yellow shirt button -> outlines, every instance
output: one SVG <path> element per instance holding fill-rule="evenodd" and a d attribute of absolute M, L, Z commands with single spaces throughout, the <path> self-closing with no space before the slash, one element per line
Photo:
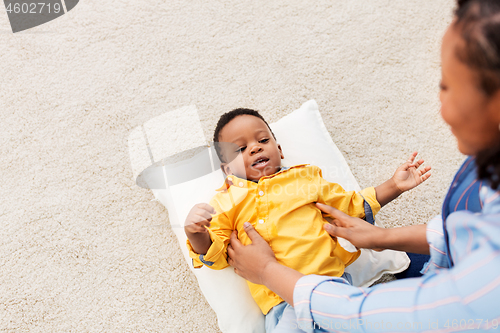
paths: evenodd
<path fill-rule="evenodd" d="M 263 191 L 259 191 L 259 195 L 262 196 L 264 195 L 264 192 Z"/>
<path fill-rule="evenodd" d="M 261 224 L 265 223 L 264 222 L 264 220 L 260 219 L 258 222 Z"/>
<path fill-rule="evenodd" d="M 239 185 L 241 187 L 245 186 L 244 185 L 243 182 L 240 182 Z"/>

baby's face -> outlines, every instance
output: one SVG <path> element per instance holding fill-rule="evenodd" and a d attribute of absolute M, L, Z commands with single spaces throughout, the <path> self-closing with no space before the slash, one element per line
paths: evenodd
<path fill-rule="evenodd" d="M 245 179 L 258 181 L 261 177 L 271 175 L 280 170 L 281 166 L 281 161 L 284 157 L 280 148 L 264 121 L 254 116 L 248 115 L 239 115 L 232 120 L 220 131 L 219 138 L 223 157 L 225 161 L 221 166 L 227 175 L 233 175 Z"/>

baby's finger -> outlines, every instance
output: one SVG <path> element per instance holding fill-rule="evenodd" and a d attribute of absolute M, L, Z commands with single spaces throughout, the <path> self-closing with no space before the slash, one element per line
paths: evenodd
<path fill-rule="evenodd" d="M 214 208 L 211 205 L 204 203 L 198 205 L 199 208 L 206 211 L 211 214 L 216 214 L 216 212 Z"/>
<path fill-rule="evenodd" d="M 203 210 L 198 212 L 197 211 L 197 215 L 200 219 L 200 221 L 211 221 L 212 217 L 212 215 L 207 211 Z"/>
<path fill-rule="evenodd" d="M 190 232 L 195 233 L 206 233 L 209 231 L 203 226 L 198 225 L 200 224 L 195 223 L 191 223 L 186 225 Z"/>
<path fill-rule="evenodd" d="M 211 224 L 210 221 L 205 220 L 200 222 L 199 221 L 198 225 L 203 226 L 210 227 Z"/>
<path fill-rule="evenodd" d="M 414 160 L 418 153 L 418 151 L 417 153 L 416 151 L 412 153 L 409 158 L 408 161 L 410 164 L 413 163 Z"/>
<path fill-rule="evenodd" d="M 414 162 L 409 166 L 412 167 L 419 168 L 424 162 L 424 160 L 422 159 L 419 160 Z"/>
<path fill-rule="evenodd" d="M 189 224 L 198 226 L 199 228 L 203 228 L 203 232 L 207 231 L 206 230 L 204 226 L 209 227 L 210 227 L 210 222 L 205 219 L 201 217 L 197 216 L 194 220 L 188 222 L 187 224 L 189 225 Z M 199 230 L 197 231 L 202 232 L 202 230 Z"/>
<path fill-rule="evenodd" d="M 424 174 L 431 170 L 431 167 L 429 166 L 427 166 L 425 167 L 421 169 L 420 170 L 422 176 Z"/>
<path fill-rule="evenodd" d="M 429 173 L 426 173 L 420 177 L 422 181 L 422 182 L 428 179 L 428 177 L 429 179 L 431 175 L 430 171 Z"/>

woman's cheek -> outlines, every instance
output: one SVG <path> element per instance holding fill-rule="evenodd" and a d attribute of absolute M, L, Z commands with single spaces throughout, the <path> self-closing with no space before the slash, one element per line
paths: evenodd
<path fill-rule="evenodd" d="M 446 123 L 451 126 L 453 125 L 453 115 L 451 112 L 454 111 L 445 95 L 441 99 L 441 108 L 440 110 L 441 116 Z"/>
<path fill-rule="evenodd" d="M 447 113 L 447 107 L 445 103 L 443 102 L 442 101 L 440 110 L 441 116 L 445 122 L 449 125 L 450 125 L 448 120 Z"/>

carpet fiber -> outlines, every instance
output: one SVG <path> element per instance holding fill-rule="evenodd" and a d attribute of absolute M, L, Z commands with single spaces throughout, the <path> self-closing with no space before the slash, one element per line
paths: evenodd
<path fill-rule="evenodd" d="M 270 123 L 277 120 L 310 99 L 316 100 L 332 138 L 344 154 L 361 186 L 377 185 L 387 179 L 414 149 L 433 167 L 433 176 L 416 190 L 403 195 L 381 211 L 379 218 L 388 226 L 424 223 L 437 213 L 450 180 L 464 157 L 458 153 L 454 138 L 439 116 L 440 38 L 452 18 L 453 0 L 353 0 L 285 1 L 108 1 L 83 0 L 69 13 L 49 23 L 12 35 L 6 13 L 0 8 L 0 60 L 1 164 L 2 178 L 0 212 L 0 332 L 219 332 L 215 315 L 204 300 L 168 224 L 168 214 L 150 192 L 135 185 L 128 155 L 127 136 L 133 128 L 160 114 L 188 105 L 197 105 L 206 136 L 210 138 L 219 116 L 235 107 L 246 107 L 258 109 Z"/>

